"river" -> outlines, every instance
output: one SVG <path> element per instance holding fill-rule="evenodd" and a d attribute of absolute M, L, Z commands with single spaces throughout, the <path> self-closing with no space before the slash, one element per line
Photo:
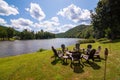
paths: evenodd
<path fill-rule="evenodd" d="M 40 49 L 40 48 L 47 49 L 51 49 L 51 46 L 54 46 L 56 48 L 60 48 L 61 46 L 61 44 L 65 44 L 67 46 L 75 44 L 78 40 L 79 40 L 81 39 L 73 38 L 56 38 L 52 39 L 48 39 L 36 40 L 22 40 L 8 41 L 0 41 L 0 57 L 4 57 L 9 56 L 22 54 L 34 52 Z"/>

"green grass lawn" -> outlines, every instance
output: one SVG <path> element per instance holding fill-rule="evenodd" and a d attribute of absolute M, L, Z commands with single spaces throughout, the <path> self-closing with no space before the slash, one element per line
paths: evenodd
<path fill-rule="evenodd" d="M 9 57 L 4 58 L 0 58 L 0 80 L 104 80 L 104 67 L 105 63 L 104 56 L 104 48 L 109 48 L 109 53 L 107 62 L 106 79 L 107 80 L 120 80 L 120 42 L 119 41 L 115 41 L 112 43 L 103 43 L 105 44 L 99 43 L 92 43 L 93 47 L 97 49 L 98 46 L 101 46 L 102 48 L 102 50 L 100 54 L 102 59 L 101 62 L 95 61 L 96 62 L 89 65 L 90 64 L 85 63 L 84 68 L 80 68 L 82 67 L 77 65 L 74 65 L 72 69 L 70 66 L 70 60 L 68 60 L 68 64 L 62 64 L 64 63 L 60 60 L 55 61 L 53 60 L 55 59 L 50 57 L 53 56 L 53 52 L 51 50 L 47 50 L 42 52 L 37 52 L 29 54 L 26 54 Z M 86 48 L 87 44 L 81 44 L 82 49 L 83 48 Z M 68 46 L 69 50 L 73 50 L 71 49 L 75 46 Z M 85 62 L 84 58 L 82 61 Z"/>

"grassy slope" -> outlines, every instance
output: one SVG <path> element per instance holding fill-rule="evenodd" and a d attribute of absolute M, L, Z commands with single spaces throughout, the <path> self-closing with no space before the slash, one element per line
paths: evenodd
<path fill-rule="evenodd" d="M 54 64 L 50 63 L 55 59 L 50 57 L 54 54 L 53 53 L 51 50 L 47 50 L 47 51 L 33 53 L 31 54 L 27 54 L 10 57 L 2 58 L 0 58 L 0 80 L 103 80 L 104 74 L 104 62 L 106 61 L 102 60 L 101 62 L 96 62 L 92 65 L 91 66 L 87 64 L 89 66 L 84 66 L 84 68 L 83 69 L 79 67 L 75 68 L 72 69 L 70 66 L 70 60 L 68 60 L 69 65 L 63 65 L 61 61 L 57 61 L 55 65 L 55 62 Z M 106 76 L 107 80 L 119 80 L 120 78 L 120 46 L 120 42 L 115 42 L 115 43 L 108 44 L 110 43 L 104 44 L 96 43 L 92 44 L 93 46 L 93 48 L 97 48 L 98 45 L 101 45 L 102 47 L 101 57 L 104 58 L 103 53 L 105 47 L 110 48 L 109 53 L 110 51 L 107 63 L 107 72 Z M 81 47 L 85 49 L 87 44 L 82 44 Z M 81 71 L 79 72 L 81 73 L 76 73 L 76 69 Z M 73 46 L 70 46 L 69 49 L 71 50 Z M 84 60 L 83 61 L 84 63 Z"/>

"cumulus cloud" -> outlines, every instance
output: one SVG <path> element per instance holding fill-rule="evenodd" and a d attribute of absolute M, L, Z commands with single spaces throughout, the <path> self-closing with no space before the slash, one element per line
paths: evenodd
<path fill-rule="evenodd" d="M 64 32 L 65 32 L 70 29 L 76 26 L 77 25 L 69 24 L 65 24 L 63 25 L 59 27 L 58 26 L 59 32 L 57 33 Z"/>
<path fill-rule="evenodd" d="M 44 28 L 49 27 L 54 27 L 59 25 L 61 23 L 50 21 L 44 21 L 42 22 L 33 24 L 35 25 L 33 26 L 37 28 L 38 26 L 38 28 L 41 27 L 46 27 Z"/>
<path fill-rule="evenodd" d="M 33 25 L 33 22 L 28 19 L 20 18 L 18 19 L 13 19 L 9 21 L 11 21 L 11 25 L 12 27 L 21 31 L 25 29 L 32 31 L 30 30 L 32 30 L 31 26 Z"/>
<path fill-rule="evenodd" d="M 37 27 L 35 28 L 39 28 L 37 29 L 38 31 L 42 29 L 45 31 L 48 31 L 54 33 L 58 33 L 65 32 L 70 29 L 76 26 L 77 25 L 67 24 L 54 26 L 46 26 L 45 24 L 41 23 L 37 23 L 33 24 Z M 49 24 L 48 22 L 47 24 Z M 45 25 L 45 26 L 44 27 L 44 25 Z"/>
<path fill-rule="evenodd" d="M 85 21 L 90 20 L 90 11 L 86 9 L 80 9 L 82 8 L 75 6 L 77 5 L 72 4 L 71 5 L 67 7 L 60 10 L 57 14 L 58 15 L 68 18 L 70 20 L 71 20 L 76 23 Z"/>
<path fill-rule="evenodd" d="M 6 23 L 7 23 L 4 19 L 0 18 L 0 25 L 6 25 Z"/>
<path fill-rule="evenodd" d="M 60 23 L 59 22 L 51 21 L 45 21 L 37 23 L 36 24 L 35 22 L 34 27 L 38 29 L 38 31 L 42 29 L 46 31 L 53 32 L 53 29 L 54 31 L 56 27 L 60 25 Z"/>
<path fill-rule="evenodd" d="M 29 11 L 31 16 L 35 19 L 39 20 L 40 21 L 44 19 L 46 15 L 45 14 L 39 5 L 40 4 L 35 3 L 31 3 L 30 6 L 30 8 L 26 8 L 26 11 Z"/>
<path fill-rule="evenodd" d="M 65 24 L 60 26 L 54 27 L 50 27 L 46 29 L 49 31 L 55 33 L 60 33 L 65 32 L 70 29 L 74 27 L 75 27 L 75 25 L 69 24 Z"/>
<path fill-rule="evenodd" d="M 6 2 L 4 1 L 6 0 L 0 0 L 0 15 L 4 16 L 15 15 L 19 14 L 18 10 L 15 6 L 11 5 L 10 5 Z"/>
<path fill-rule="evenodd" d="M 58 17 L 52 17 L 50 20 L 44 21 L 38 23 L 34 23 L 34 28 L 36 28 L 36 31 L 40 31 L 42 28 L 45 32 L 46 31 L 54 33 L 59 33 L 64 32 L 76 26 L 76 25 L 71 24 L 67 24 L 61 25 L 59 22 L 59 21 Z"/>
<path fill-rule="evenodd" d="M 55 22 L 59 22 L 59 21 L 58 17 L 52 17 L 51 20 Z"/>

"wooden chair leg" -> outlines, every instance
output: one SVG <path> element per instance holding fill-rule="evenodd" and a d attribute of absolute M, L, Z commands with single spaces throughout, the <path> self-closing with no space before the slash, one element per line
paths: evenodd
<path fill-rule="evenodd" d="M 99 55 L 96 57 L 100 59 L 100 56 Z"/>
<path fill-rule="evenodd" d="M 92 58 L 92 59 L 94 63 L 94 58 Z"/>

